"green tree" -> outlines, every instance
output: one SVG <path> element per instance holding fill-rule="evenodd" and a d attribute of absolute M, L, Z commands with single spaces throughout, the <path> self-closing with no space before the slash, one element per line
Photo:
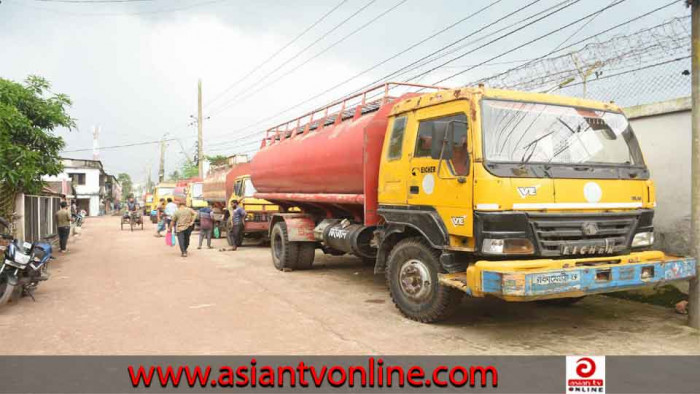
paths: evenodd
<path fill-rule="evenodd" d="M 174 170 L 168 177 L 168 180 L 172 182 L 174 182 L 180 180 L 181 178 L 180 172 L 178 170 Z"/>
<path fill-rule="evenodd" d="M 67 114 L 67 109 L 72 103 L 67 95 L 51 93 L 49 81 L 37 76 L 29 76 L 23 84 L 0 78 L 0 179 L 8 192 L 19 192 L 38 193 L 43 186 L 41 175 L 56 175 L 63 171 L 59 153 L 64 146 L 64 140 L 59 136 L 54 135 L 54 130 L 61 127 L 71 129 L 75 128 L 75 121 Z"/>
<path fill-rule="evenodd" d="M 215 167 L 222 166 L 226 165 L 228 163 L 228 159 L 227 156 L 223 155 L 215 155 L 211 156 L 206 156 L 206 158 L 210 163 L 210 165 Z"/>
<path fill-rule="evenodd" d="M 199 175 L 199 171 L 198 166 L 193 163 L 194 162 L 185 161 L 182 165 L 180 171 L 181 174 L 183 179 L 187 179 L 189 178 L 196 177 Z"/>
<path fill-rule="evenodd" d="M 133 183 L 131 178 L 129 174 L 125 173 L 122 173 L 118 174 L 117 179 L 119 182 L 122 188 L 122 199 L 125 200 L 133 191 Z"/>

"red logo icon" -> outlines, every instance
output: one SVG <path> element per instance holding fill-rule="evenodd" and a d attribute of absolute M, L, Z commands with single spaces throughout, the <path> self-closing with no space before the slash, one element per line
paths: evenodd
<path fill-rule="evenodd" d="M 579 359 L 576 363 L 576 371 L 577 375 L 583 378 L 588 378 L 594 375 L 596 371 L 596 364 L 590 357 L 584 357 Z"/>

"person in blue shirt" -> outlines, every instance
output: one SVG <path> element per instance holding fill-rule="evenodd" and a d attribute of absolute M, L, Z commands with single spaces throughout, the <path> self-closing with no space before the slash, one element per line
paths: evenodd
<path fill-rule="evenodd" d="M 239 204 L 238 200 L 231 200 L 231 212 L 227 234 L 227 240 L 231 248 L 221 249 L 221 251 L 225 251 L 229 250 L 234 251 L 241 245 L 243 241 L 246 212 Z"/>

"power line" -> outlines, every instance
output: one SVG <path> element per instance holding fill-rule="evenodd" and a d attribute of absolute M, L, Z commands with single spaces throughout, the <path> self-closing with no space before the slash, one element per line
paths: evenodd
<path fill-rule="evenodd" d="M 435 37 L 440 34 L 477 15 L 501 2 L 503 0 L 496 0 L 490 4 L 463 18 L 445 28 L 444 28 L 437 32 L 432 34 L 427 37 L 384 60 L 372 66 L 329 88 L 303 101 L 272 116 L 275 117 L 294 109 L 343 85 L 390 61 Z"/>
<path fill-rule="evenodd" d="M 296 53 L 290 58 L 283 62 L 274 69 L 264 75 L 246 88 L 239 92 L 239 94 L 243 91 L 249 90 L 252 87 L 263 81 L 273 74 L 298 57 L 319 42 L 359 14 L 378 0 L 371 0 L 365 4 L 365 5 L 346 18 L 308 45 Z M 224 105 L 224 107 L 230 103 L 228 100 Z M 219 111 L 214 113 L 221 112 Z"/>
<path fill-rule="evenodd" d="M 526 63 L 497 74 L 487 78 L 482 78 L 474 83 L 482 83 L 504 75 L 510 72 L 524 68 L 535 62 L 555 53 L 563 51 L 584 42 L 634 22 L 677 3 L 683 0 L 673 0 L 673 1 L 636 17 L 589 36 L 566 46 L 549 52 L 537 58 L 531 60 Z"/>
<path fill-rule="evenodd" d="M 154 141 L 150 141 L 134 143 L 119 145 L 115 145 L 103 147 L 100 147 L 100 150 L 114 149 L 137 146 L 156 144 L 160 144 L 163 141 L 168 142 L 178 140 L 175 138 L 166 139 Z M 94 148 L 86 148 L 84 149 L 78 149 L 74 150 L 62 151 L 62 153 L 72 153 L 88 151 L 92 151 Z"/>
<path fill-rule="evenodd" d="M 283 78 L 297 70 L 315 59 L 332 48 L 343 42 L 343 41 L 362 30 L 382 17 L 408 1 L 409 0 L 401 0 L 393 6 L 378 15 L 359 27 L 319 52 L 310 58 L 286 72 L 264 86 L 258 89 L 244 98 L 240 97 L 236 98 L 230 105 L 246 100 L 264 90 Z M 220 112 L 229 106 L 221 108 L 219 112 Z"/>
<path fill-rule="evenodd" d="M 475 29 L 469 34 L 449 44 L 414 62 L 378 79 L 378 80 L 359 89 L 357 91 L 364 89 L 386 79 L 400 71 L 427 58 L 476 34 L 492 26 L 497 24 L 515 14 L 524 10 L 542 0 L 535 0 L 527 4 L 504 16 L 499 18 L 493 22 Z M 238 131 L 242 131 L 266 121 L 274 118 L 291 110 L 328 92 L 330 90 L 327 90 L 313 97 L 266 118 L 237 130 Z M 241 136 L 231 142 L 249 137 L 260 132 L 259 130 L 254 132 Z M 350 80 L 362 75 L 361 73 L 349 79 Z M 571 0 L 564 0 L 561 4 Z M 337 87 L 348 81 L 346 81 L 336 86 Z M 352 93 L 343 97 L 347 97 L 353 94 Z M 484 9 L 477 11 L 477 13 L 483 11 Z M 576 0 L 577 2 L 581 0 Z"/>
<path fill-rule="evenodd" d="M 453 74 L 434 83 L 436 84 L 446 81 L 491 61 L 504 56 L 516 50 L 520 49 L 537 41 L 560 31 L 607 9 L 615 6 L 627 0 L 620 0 L 603 8 L 593 13 L 589 14 L 570 23 L 547 33 L 527 42 L 482 62 L 466 69 Z M 503 35 L 473 50 L 469 51 L 450 60 L 413 77 L 412 79 L 428 74 L 440 68 L 445 65 L 462 58 L 467 55 L 492 43 L 507 37 L 531 25 L 521 27 Z M 565 8 L 561 8 L 545 15 L 532 22 L 532 24 L 536 23 L 550 16 L 563 10 Z M 576 3 L 581 0 L 578 0 L 566 6 L 568 7 Z"/>
<path fill-rule="evenodd" d="M 295 37 L 267 58 L 255 66 L 245 75 L 236 81 L 206 103 L 205 108 L 220 98 L 244 80 L 257 71 L 263 66 L 282 52 L 325 19 L 345 3 L 349 0 L 341 0 L 338 4 L 319 18 Z"/>

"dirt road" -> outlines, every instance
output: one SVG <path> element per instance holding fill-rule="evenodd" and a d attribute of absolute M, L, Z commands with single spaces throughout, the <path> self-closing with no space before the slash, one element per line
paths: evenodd
<path fill-rule="evenodd" d="M 153 237 L 153 226 L 147 222 L 145 231 L 120 231 L 118 217 L 88 218 L 81 235 L 69 243 L 70 252 L 52 263 L 52 277 L 35 292 L 37 303 L 25 298 L 0 310 L 0 333 L 12 333 L 12 341 L 3 342 L 2 354 L 432 354 L 700 354 L 700 334 L 685 326 L 685 318 L 668 309 L 601 296 L 590 297 L 575 306 L 566 308 L 548 307 L 532 304 L 509 304 L 496 300 L 465 299 L 457 317 L 444 324 L 425 325 L 404 319 L 393 306 L 382 279 L 373 275 L 371 270 L 352 257 L 327 257 L 318 252 L 314 270 L 302 272 L 278 272 L 272 268 L 268 248 L 251 246 L 232 252 L 192 248 L 189 258 L 181 258 L 176 248 L 167 248 L 162 238 Z M 224 240 L 216 240 L 215 246 L 223 246 Z"/>

